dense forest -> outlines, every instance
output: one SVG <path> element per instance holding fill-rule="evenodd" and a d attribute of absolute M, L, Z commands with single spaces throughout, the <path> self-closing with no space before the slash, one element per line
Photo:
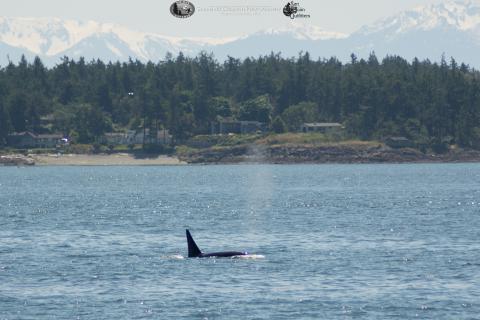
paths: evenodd
<path fill-rule="evenodd" d="M 62 132 L 78 142 L 90 143 L 105 132 L 120 131 L 128 129 L 139 130 L 144 126 L 168 128 L 177 142 L 198 134 L 209 134 L 211 122 L 223 118 L 266 122 L 273 132 L 297 131 L 302 122 L 342 122 L 351 136 L 363 139 L 382 139 L 388 136 L 405 136 L 421 145 L 456 144 L 466 147 L 477 147 L 480 136 L 480 74 L 466 65 L 442 58 L 440 63 L 415 60 L 410 62 L 398 56 L 390 56 L 379 61 L 373 53 L 365 61 L 352 54 L 350 63 L 342 63 L 335 58 L 312 60 L 309 54 L 301 52 L 296 58 L 284 58 L 274 53 L 256 58 L 236 59 L 232 57 L 220 63 L 210 54 L 202 53 L 192 59 L 181 54 L 176 57 L 168 54 L 163 61 L 144 63 L 132 60 L 125 63 L 105 63 L 99 60 L 87 62 L 83 59 L 75 61 L 66 57 L 53 68 L 46 68 L 38 57 L 32 63 L 23 58 L 0 69 L 0 145 L 9 133 L 29 130 L 37 133 Z M 42 117 L 51 119 L 51 126 L 42 126 Z"/>

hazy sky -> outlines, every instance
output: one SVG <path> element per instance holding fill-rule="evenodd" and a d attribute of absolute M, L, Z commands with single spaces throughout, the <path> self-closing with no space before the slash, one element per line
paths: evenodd
<path fill-rule="evenodd" d="M 271 0 L 191 0 L 197 9 L 196 13 L 188 19 L 178 19 L 169 14 L 169 8 L 173 0 L 20 0 L 3 2 L 1 15 L 7 17 L 56 17 L 68 19 L 91 20 L 102 22 L 113 22 L 140 31 L 157 33 L 175 36 L 207 36 L 214 37 L 235 36 L 253 32 L 267 28 L 274 28 L 289 22 L 288 18 L 282 15 L 281 10 L 288 0 L 277 1 Z M 354 31 L 361 26 L 403 10 L 426 4 L 441 2 L 437 0 L 297 0 L 307 11 L 312 17 L 304 22 L 320 27 L 328 31 L 347 33 Z M 227 15 L 216 12 L 210 12 L 200 11 L 210 7 L 217 8 L 233 7 L 241 8 L 251 8 L 257 6 L 264 6 L 276 11 L 253 14 L 235 14 Z"/>

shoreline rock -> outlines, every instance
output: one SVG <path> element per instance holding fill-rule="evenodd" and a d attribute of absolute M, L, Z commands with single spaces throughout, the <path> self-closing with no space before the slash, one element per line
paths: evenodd
<path fill-rule="evenodd" d="M 31 157 L 18 154 L 14 154 L 10 155 L 4 155 L 0 156 L 0 165 L 7 166 L 31 166 L 35 165 L 35 160 Z"/>
<path fill-rule="evenodd" d="M 362 163 L 428 163 L 451 162 L 480 162 L 480 151 L 456 149 L 444 154 L 438 154 L 424 153 L 416 149 L 408 148 L 394 149 L 381 144 L 333 145 L 257 145 L 202 149 L 185 154 L 179 157 L 183 161 L 193 164 L 205 164 L 250 163 L 297 164 L 307 163 L 318 164 L 339 163 L 337 164 Z"/>

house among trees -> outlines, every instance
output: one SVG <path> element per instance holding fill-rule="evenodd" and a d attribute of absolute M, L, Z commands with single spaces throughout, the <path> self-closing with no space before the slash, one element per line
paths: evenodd
<path fill-rule="evenodd" d="M 307 133 L 313 132 L 317 132 L 325 134 L 330 133 L 328 134 L 335 133 L 339 133 L 345 128 L 339 123 L 303 123 L 300 128 L 300 132 Z"/>
<path fill-rule="evenodd" d="M 145 132 L 145 139 L 144 143 L 147 144 L 162 144 L 164 145 L 171 144 L 172 140 L 172 135 L 170 134 L 168 129 L 164 129 L 154 130 L 146 129 Z M 135 143 L 141 143 L 143 142 L 143 131 L 140 131 L 140 132 L 136 134 L 135 138 L 137 142 Z M 138 141 L 142 141 L 142 142 L 138 142 Z M 155 134 L 156 131 L 156 136 Z"/>
<path fill-rule="evenodd" d="M 100 138 L 99 142 L 104 143 L 110 145 L 124 145 L 139 144 L 143 144 L 144 131 L 139 131 L 130 130 L 126 132 L 114 133 L 106 133 Z M 156 139 L 150 135 L 150 130 L 146 128 L 145 133 L 145 144 L 171 144 L 172 137 L 167 129 L 159 130 L 158 129 Z M 152 131 L 153 135 L 155 133 Z"/>
<path fill-rule="evenodd" d="M 28 132 L 21 132 L 9 134 L 7 137 L 7 145 L 12 147 L 19 148 L 54 148 L 60 145 L 65 144 L 66 140 L 64 140 L 62 134 L 35 134 L 31 132 L 27 131 Z"/>
<path fill-rule="evenodd" d="M 36 143 L 35 137 L 36 137 L 34 133 L 28 132 L 16 132 L 8 135 L 6 140 L 8 146 L 19 148 L 23 148 L 34 147 Z"/>
<path fill-rule="evenodd" d="M 405 137 L 390 137 L 386 139 L 385 142 L 387 145 L 388 146 L 392 148 L 410 148 L 414 147 L 414 143 L 410 140 Z"/>
<path fill-rule="evenodd" d="M 105 133 L 99 140 L 100 143 L 104 143 L 110 145 L 124 145 L 133 144 L 129 138 L 130 138 L 127 133 L 120 133 L 108 132 L 110 133 Z"/>
<path fill-rule="evenodd" d="M 267 129 L 265 123 L 257 121 L 248 121 L 226 120 L 220 120 L 220 121 L 212 123 L 212 127 L 211 134 L 229 134 L 231 133 L 236 134 L 251 134 L 259 132 L 265 132 Z"/>
<path fill-rule="evenodd" d="M 38 134 L 40 135 L 36 135 L 36 147 L 39 148 L 55 148 L 66 143 L 66 140 L 63 140 L 63 135 L 61 134 Z"/>

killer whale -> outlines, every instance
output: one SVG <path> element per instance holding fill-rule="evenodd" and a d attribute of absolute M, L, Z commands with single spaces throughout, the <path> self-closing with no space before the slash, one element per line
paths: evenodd
<path fill-rule="evenodd" d="M 224 257 L 245 256 L 249 254 L 246 252 L 228 251 L 224 252 L 202 253 L 202 252 L 197 245 L 193 239 L 188 229 L 186 229 L 186 235 L 188 246 L 188 257 L 191 258 L 196 258 L 219 257 Z"/>

